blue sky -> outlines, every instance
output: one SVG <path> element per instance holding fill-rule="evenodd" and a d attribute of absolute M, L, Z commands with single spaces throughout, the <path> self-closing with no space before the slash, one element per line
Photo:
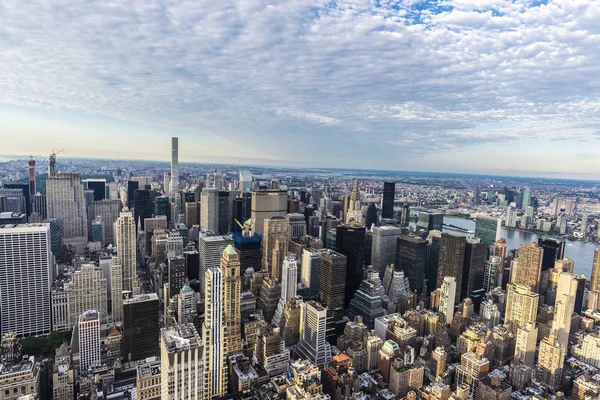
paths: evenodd
<path fill-rule="evenodd" d="M 171 1 L 4 1 L 0 3 L 0 154 L 47 154 L 52 149 L 66 148 L 65 155 L 168 160 L 170 136 L 180 136 L 180 159 L 185 161 L 230 162 L 316 167 L 368 168 L 585 177 L 593 177 L 600 168 L 600 24 L 600 4 L 593 0 L 523 1 L 487 0 L 397 1 L 391 0 Z"/>

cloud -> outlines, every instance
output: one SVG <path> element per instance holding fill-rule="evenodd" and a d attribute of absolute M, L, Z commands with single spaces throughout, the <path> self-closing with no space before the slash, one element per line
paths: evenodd
<path fill-rule="evenodd" d="M 494 0 L 395 1 L 391 0 L 254 0 L 222 1 L 137 0 L 112 2 L 61 0 L 51 2 L 4 0 L 0 6 L 0 103 L 44 109 L 66 109 L 193 133 L 200 140 L 210 134 L 292 161 L 303 151 L 302 162 L 350 167 L 348 159 L 360 166 L 405 167 L 418 164 L 420 155 L 454 151 L 487 143 L 506 143 L 525 139 L 587 141 L 594 147 L 600 120 L 600 52 L 599 4 L 591 0 L 553 0 L 547 2 Z M 410 148 L 399 161 L 396 150 L 403 147 Z"/>

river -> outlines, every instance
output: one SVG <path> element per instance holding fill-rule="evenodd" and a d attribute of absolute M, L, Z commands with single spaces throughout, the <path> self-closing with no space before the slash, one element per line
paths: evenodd
<path fill-rule="evenodd" d="M 572 241 L 567 240 L 565 244 L 565 257 L 569 257 L 575 261 L 575 273 L 584 275 L 589 279 L 591 276 L 591 272 L 594 253 L 596 246 L 594 242 Z M 503 227 L 501 230 L 501 236 L 507 240 L 507 251 L 518 248 L 521 244 L 525 244 L 538 241 L 539 236 L 535 233 L 516 230 L 508 230 Z M 474 220 L 448 216 L 444 216 L 444 224 L 457 226 L 472 231 L 476 228 Z M 473 237 L 473 234 L 457 231 L 445 228 L 442 231 L 458 235 Z M 411 226 L 416 227 L 415 223 L 411 222 Z M 418 211 L 413 214 L 418 215 Z"/>

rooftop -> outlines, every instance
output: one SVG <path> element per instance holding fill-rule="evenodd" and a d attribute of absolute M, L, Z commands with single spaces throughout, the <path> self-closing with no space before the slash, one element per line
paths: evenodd
<path fill-rule="evenodd" d="M 190 323 L 186 325 L 176 325 L 169 328 L 163 328 L 161 331 L 162 340 L 169 353 L 172 353 L 194 349 L 201 346 L 201 339 L 194 325 Z"/>

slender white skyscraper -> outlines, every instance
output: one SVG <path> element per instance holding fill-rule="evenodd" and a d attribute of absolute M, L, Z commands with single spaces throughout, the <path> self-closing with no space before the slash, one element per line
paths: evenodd
<path fill-rule="evenodd" d="M 280 325 L 281 319 L 285 306 L 289 299 L 296 297 L 297 289 L 297 271 L 298 271 L 296 254 L 291 253 L 283 260 L 282 274 L 281 296 L 272 321 L 274 325 Z"/>
<path fill-rule="evenodd" d="M 29 225 L 7 225 L 0 227 L 0 335 L 10 331 L 20 336 L 27 336 L 50 333 L 51 329 L 50 300 L 50 291 L 52 279 L 53 261 L 50 239 L 50 224 L 31 224 Z"/>
<path fill-rule="evenodd" d="M 226 342 L 226 323 L 224 319 L 224 283 L 223 272 L 221 268 L 208 268 L 205 274 L 204 280 L 205 288 L 205 320 L 203 325 L 204 361 L 204 366 L 205 370 L 204 379 L 205 397 L 209 398 L 222 396 L 227 393 L 227 383 L 228 379 L 226 357 L 227 353 Z"/>
<path fill-rule="evenodd" d="M 139 294 L 139 286 L 137 278 L 136 263 L 136 227 L 134 218 L 132 213 L 128 211 L 122 211 L 116 222 L 115 227 L 117 246 L 117 257 L 119 258 L 122 270 L 122 288 L 126 291 L 130 291 L 134 294 Z"/>
<path fill-rule="evenodd" d="M 326 339 L 326 331 L 327 309 L 320 304 L 314 301 L 308 301 L 302 305 L 301 312 L 300 330 L 301 338 L 296 350 L 298 355 L 303 358 L 310 360 L 320 368 L 324 368 L 332 358 L 331 346 Z"/>
<path fill-rule="evenodd" d="M 77 332 L 79 336 L 80 372 L 87 371 L 89 367 L 98 366 L 101 364 L 100 316 L 97 310 L 88 310 L 80 315 L 79 320 L 78 328 Z"/>
<path fill-rule="evenodd" d="M 568 345 L 571 323 L 571 318 L 574 311 L 574 307 L 577 288 L 577 282 L 573 274 L 567 273 L 561 273 L 559 278 L 556 297 L 554 318 L 551 329 L 551 335 L 555 337 L 557 341 L 562 347 L 566 349 Z"/>
<path fill-rule="evenodd" d="M 455 296 L 456 288 L 456 278 L 447 276 L 444 279 L 440 289 L 440 297 L 439 312 L 445 315 L 446 323 L 450 323 L 452 321 L 454 313 Z"/>
<path fill-rule="evenodd" d="M 178 154 L 178 137 L 172 137 L 172 145 L 171 150 L 172 154 L 171 167 L 170 193 L 172 201 L 175 201 L 175 197 L 177 192 L 178 192 L 179 180 Z"/>

